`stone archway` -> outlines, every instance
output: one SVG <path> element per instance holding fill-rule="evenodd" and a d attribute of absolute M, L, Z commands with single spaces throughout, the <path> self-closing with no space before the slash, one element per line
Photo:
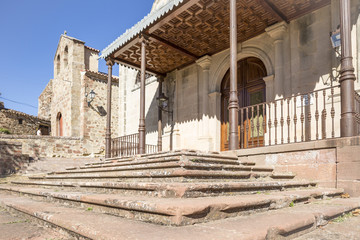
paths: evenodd
<path fill-rule="evenodd" d="M 221 150 L 221 88 L 221 84 L 230 66 L 230 58 L 228 54 L 217 60 L 218 64 L 214 70 L 212 70 L 209 87 L 210 94 L 209 95 L 214 106 L 213 111 L 216 120 L 212 122 L 212 127 L 215 131 L 214 149 Z M 273 80 L 274 69 L 273 64 L 269 55 L 271 49 L 271 45 L 267 45 L 266 43 L 261 43 L 262 48 L 257 47 L 253 45 L 245 46 L 243 45 L 241 48 L 241 52 L 238 53 L 237 56 L 238 61 L 249 57 L 253 57 L 257 58 L 261 60 L 265 66 L 267 76 L 264 78 L 266 86 L 266 101 L 270 101 L 272 96 L 273 88 L 272 80 Z"/>
<path fill-rule="evenodd" d="M 57 114 L 56 123 L 56 132 L 57 136 L 63 136 L 63 118 L 61 113 L 60 112 Z"/>
<path fill-rule="evenodd" d="M 237 81 L 239 108 L 259 104 L 266 101 L 265 81 L 262 79 L 268 75 L 264 64 L 260 59 L 253 57 L 248 57 L 238 61 L 238 77 Z M 228 104 L 230 93 L 230 72 L 228 70 L 223 79 L 221 85 L 221 151 L 228 150 L 229 136 L 229 119 Z M 240 118 L 241 113 L 239 111 L 239 121 L 238 126 L 240 134 L 240 127 L 251 129 L 251 123 L 258 118 L 264 121 L 265 117 L 264 110 L 258 108 L 259 114 L 257 111 L 254 116 L 256 109 L 242 114 L 249 114 Z M 255 142 L 250 140 L 255 137 L 260 139 L 262 146 L 263 144 L 263 139 L 264 129 L 259 129 L 258 132 L 247 131 L 241 139 L 239 133 L 239 147 L 244 146 L 245 148 L 252 147 L 251 143 Z"/>

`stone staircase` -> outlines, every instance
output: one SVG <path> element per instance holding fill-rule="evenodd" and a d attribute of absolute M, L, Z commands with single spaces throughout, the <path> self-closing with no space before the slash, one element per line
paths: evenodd
<path fill-rule="evenodd" d="M 9 183 L 0 185 L 0 204 L 9 209 L 24 213 L 68 231 L 77 237 L 96 239 L 119 239 L 115 233 L 108 235 L 99 228 L 94 236 L 94 231 L 82 231 L 93 227 L 85 218 L 112 222 L 117 221 L 122 223 L 129 221 L 141 228 L 151 228 L 161 230 L 167 224 L 166 231 L 183 231 L 187 229 L 219 223 L 228 219 L 237 219 L 247 217 L 255 218 L 268 212 L 274 212 L 272 218 L 276 216 L 275 212 L 302 207 L 309 208 L 324 201 L 323 199 L 333 199 L 329 203 L 334 205 L 327 217 L 331 218 L 360 206 L 360 200 L 336 199 L 344 192 L 340 189 L 318 188 L 316 182 L 303 180 L 295 180 L 292 173 L 275 173 L 271 167 L 259 166 L 250 162 L 239 162 L 236 157 L 227 156 L 216 153 L 204 153 L 195 151 L 185 150 L 183 151 L 167 152 L 123 158 L 117 158 L 100 161 L 49 173 L 41 176 L 31 176 L 25 181 L 13 181 Z M 84 229 L 77 231 L 69 220 L 60 212 L 68 212 L 69 215 L 82 213 L 84 218 L 80 224 Z M 308 228 L 300 224 L 299 231 Z M 199 239 L 209 239 L 204 237 L 199 235 Z M 233 236 L 227 239 L 239 239 Z"/>

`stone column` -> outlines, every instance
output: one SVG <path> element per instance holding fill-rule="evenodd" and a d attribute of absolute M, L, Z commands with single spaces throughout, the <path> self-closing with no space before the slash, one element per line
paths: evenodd
<path fill-rule="evenodd" d="M 266 102 L 269 102 L 274 100 L 275 99 L 274 96 L 274 75 L 270 75 L 263 78 L 263 79 L 265 83 L 266 87 Z"/>
<path fill-rule="evenodd" d="M 110 158 L 111 156 L 111 107 L 112 83 L 112 67 L 114 64 L 114 60 L 110 58 L 109 58 L 107 59 L 106 60 L 106 64 L 108 67 L 108 73 L 107 92 L 107 114 L 106 129 L 106 133 L 105 154 L 105 158 Z"/>
<path fill-rule="evenodd" d="M 230 125 L 229 133 L 229 150 L 235 150 L 239 148 L 239 142 L 238 135 L 239 137 L 238 128 L 238 110 L 239 106 L 238 103 L 237 80 L 237 15 L 236 0 L 230 0 L 230 85 L 229 110 L 229 127 Z"/>
<path fill-rule="evenodd" d="M 275 64 L 275 74 L 274 87 L 274 91 L 273 95 L 275 99 L 278 99 L 282 97 L 285 97 L 284 88 L 285 83 L 284 72 L 284 51 L 285 53 L 283 41 L 285 33 L 287 32 L 287 25 L 285 22 L 281 22 L 267 28 L 266 31 L 269 35 L 270 37 L 274 39 Z"/>
<path fill-rule="evenodd" d="M 355 115 L 354 84 L 356 78 L 354 73 L 354 69 L 352 61 L 351 30 L 351 17 L 350 0 L 340 0 L 340 22 L 341 44 L 341 63 L 340 76 L 341 98 L 341 118 L 340 122 L 341 126 L 341 137 L 349 137 L 355 135 L 355 128 L 356 126 Z"/>
<path fill-rule="evenodd" d="M 211 63 L 211 57 L 207 55 L 206 55 L 195 62 L 202 68 L 202 78 L 201 80 L 202 84 L 201 93 L 202 103 L 201 107 L 202 119 L 202 136 L 208 137 L 209 133 L 209 95 L 208 97 L 209 91 L 209 80 L 210 82 L 209 75 L 209 71 Z"/>
<path fill-rule="evenodd" d="M 145 86 L 146 58 L 146 41 L 147 41 L 143 35 L 140 39 L 141 47 L 141 74 L 140 95 L 140 110 L 139 127 L 138 132 L 139 130 L 139 154 L 145 154 L 146 152 L 145 146 L 146 142 L 146 135 L 145 114 Z"/>

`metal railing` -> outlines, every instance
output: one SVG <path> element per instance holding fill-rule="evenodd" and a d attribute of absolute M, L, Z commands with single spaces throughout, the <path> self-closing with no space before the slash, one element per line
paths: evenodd
<path fill-rule="evenodd" d="M 111 141 L 111 157 L 121 157 L 137 155 L 138 154 L 139 142 L 139 134 L 137 133 L 135 134 L 134 134 L 123 136 L 116 138 L 112 138 Z M 152 145 L 146 144 L 146 153 L 153 153 L 157 152 L 157 147 L 156 145 Z"/>
<path fill-rule="evenodd" d="M 357 131 L 357 135 L 360 135 L 360 96 L 355 90 L 355 112 L 356 126 L 355 130 Z"/>
<path fill-rule="evenodd" d="M 273 101 L 250 106 L 239 109 L 240 133 L 240 148 L 249 148 L 254 147 L 275 145 L 287 143 L 301 142 L 339 137 L 340 135 L 340 105 L 340 101 L 334 101 L 335 91 L 338 91 L 339 86 L 334 86 L 326 88 Z M 360 104 L 358 100 L 358 108 Z"/>

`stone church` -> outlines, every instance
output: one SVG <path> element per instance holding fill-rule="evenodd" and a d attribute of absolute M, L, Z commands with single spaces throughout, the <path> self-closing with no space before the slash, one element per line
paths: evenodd
<path fill-rule="evenodd" d="M 98 56 L 100 51 L 85 45 L 85 42 L 63 34 L 60 38 L 54 57 L 54 77 L 49 82 L 39 97 L 38 112 L 38 117 L 51 121 L 52 136 L 73 137 L 80 137 L 82 140 L 82 147 L 86 153 L 101 153 L 104 149 L 106 117 L 106 85 L 108 80 L 107 75 L 98 71 Z M 112 87 L 114 92 L 112 106 L 115 113 L 117 112 L 118 100 L 118 78 L 114 76 L 112 79 Z M 116 114 L 113 114 L 112 120 L 114 124 L 112 130 L 115 137 L 118 132 L 118 118 Z M 95 93 L 93 98 L 91 93 Z"/>
<path fill-rule="evenodd" d="M 97 65 L 99 51 L 88 47 L 81 41 L 62 34 L 54 59 L 54 76 L 40 97 L 39 115 L 51 119 L 53 134 L 59 136 L 78 136 L 87 151 L 105 147 L 105 158 L 82 166 L 17 180 L 7 184 L 0 184 L 1 204 L 63 229 L 76 237 L 95 239 L 289 239 L 312 231 L 345 214 L 358 216 L 360 204 L 360 134 L 360 0 L 156 0 L 150 13 L 116 39 L 109 39 L 109 45 L 100 52 L 108 67 L 108 75 L 98 72 Z M 112 73 L 114 64 L 120 64 L 119 77 L 113 77 Z M 72 150 L 74 145 L 68 144 L 65 149 Z"/>
<path fill-rule="evenodd" d="M 149 151 L 187 149 L 210 151 L 223 151 L 229 149 L 231 135 L 235 128 L 230 126 L 229 111 L 231 73 L 230 68 L 231 53 L 228 28 L 224 28 L 229 20 L 227 3 L 186 3 L 179 1 L 156 0 L 150 14 L 101 51 L 101 57 L 120 65 L 118 77 L 112 77 L 111 115 L 111 139 L 115 148 L 138 148 L 139 119 L 143 118 L 145 125 L 145 144 Z M 332 40 L 339 35 L 339 1 L 318 0 L 314 7 L 301 2 L 297 7 L 287 4 L 276 6 L 262 3 L 242 9 L 248 20 L 238 19 L 236 52 L 237 68 L 237 120 L 236 149 L 309 141 L 340 137 L 341 98 L 340 93 L 340 67 L 341 47 Z M 97 152 L 105 145 L 107 106 L 107 74 L 98 72 L 98 56 L 100 51 L 87 46 L 84 42 L 63 34 L 60 39 L 54 59 L 54 75 L 39 98 L 39 117 L 51 120 L 53 136 L 75 136 L 83 138 L 94 144 Z M 360 1 L 352 0 L 351 5 L 351 50 L 355 75 L 359 75 L 360 63 L 358 59 L 360 52 L 360 22 L 359 15 Z M 144 116 L 140 117 L 141 81 L 141 47 L 139 36 L 146 38 L 146 63 L 144 93 Z M 173 10 L 178 15 L 159 22 L 159 16 Z M 359 93 L 360 83 L 356 79 L 354 89 Z M 91 90 L 95 92 L 95 99 L 89 100 Z M 177 10 L 177 4 L 184 6 Z M 163 95 L 165 101 L 158 101 Z"/>

